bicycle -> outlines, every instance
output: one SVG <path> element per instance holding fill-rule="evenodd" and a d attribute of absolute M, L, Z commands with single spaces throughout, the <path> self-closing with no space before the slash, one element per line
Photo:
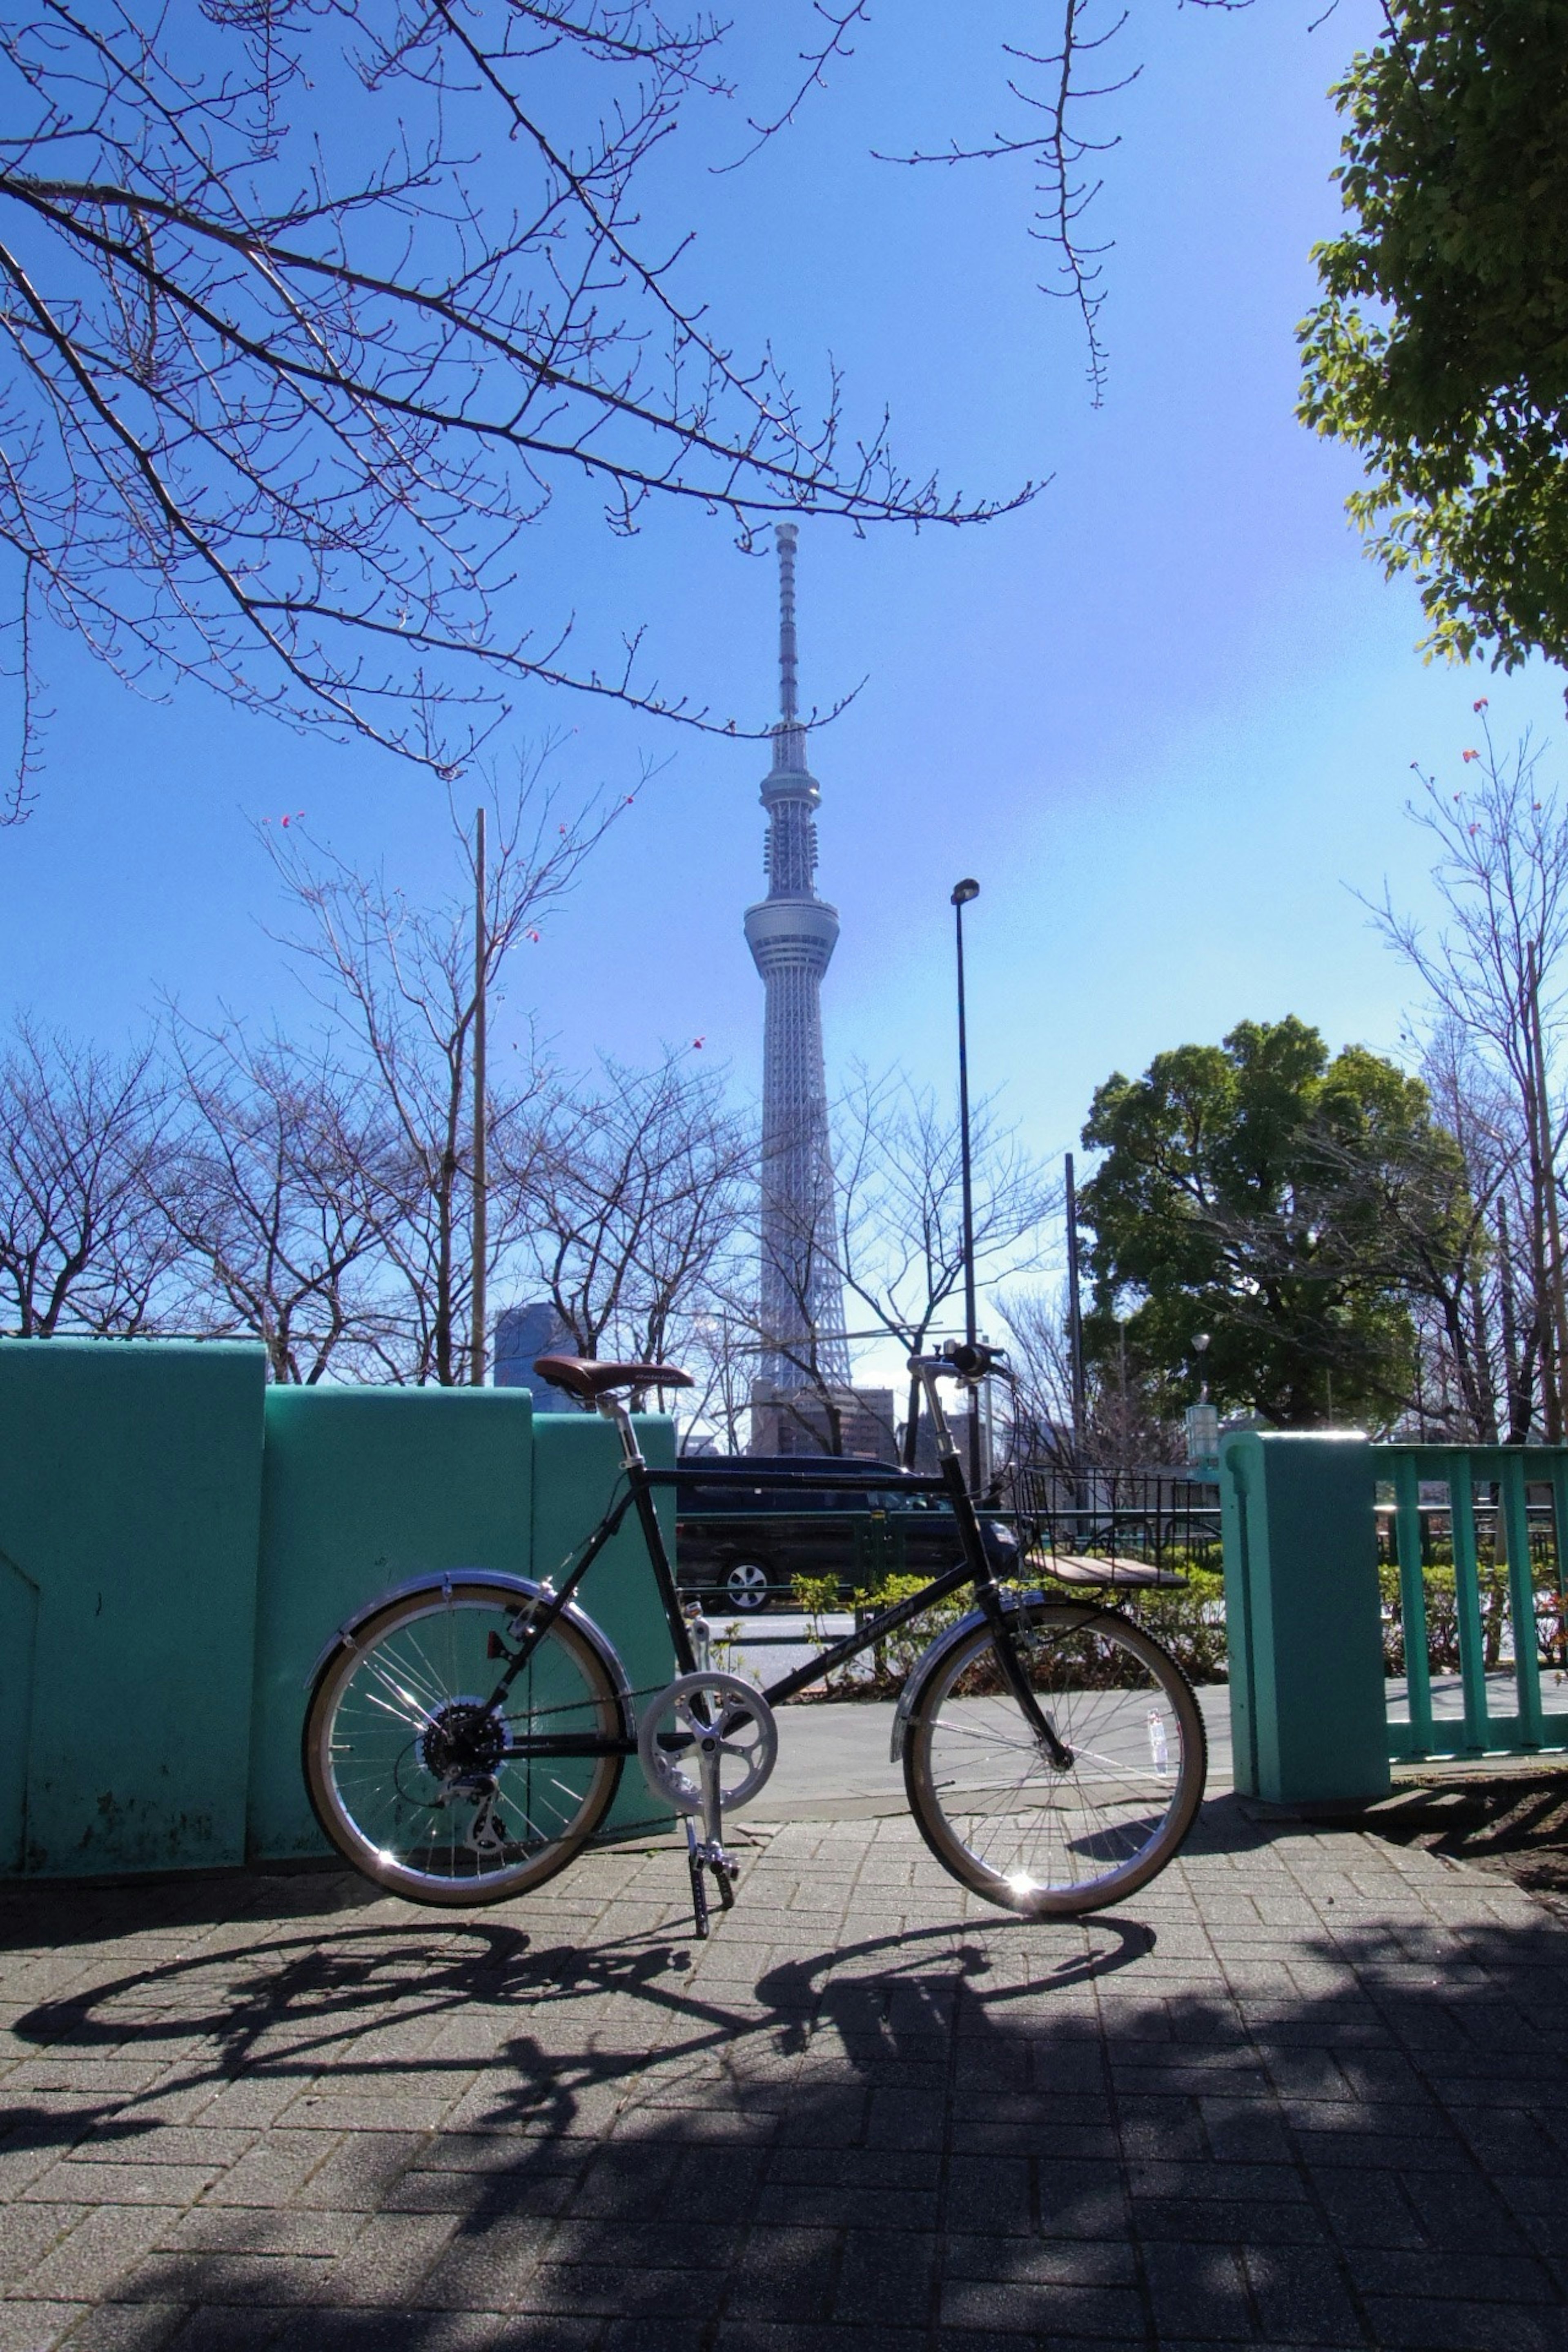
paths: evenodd
<path fill-rule="evenodd" d="M 565 1868 L 605 1821 L 627 1759 L 637 1756 L 654 1798 L 684 1818 L 697 1935 L 708 1934 L 708 1878 L 729 1908 L 740 1866 L 723 1843 L 723 1819 L 762 1791 L 777 1757 L 775 1708 L 969 1583 L 975 1606 L 926 1648 L 907 1677 L 895 1712 L 890 1757 L 902 1765 L 907 1801 L 928 1847 L 957 1880 L 985 1899 L 1026 1916 L 1078 1916 L 1122 1900 L 1154 1878 L 1179 1849 L 1201 1803 L 1207 1762 L 1203 1720 L 1186 1676 L 1152 1635 L 1100 1599 L 1074 1601 L 1009 1590 L 996 1580 L 938 1391 L 938 1380 L 956 1377 L 975 1396 L 999 1351 L 964 1345 L 910 1361 L 924 1391 L 937 1443 L 938 1472 L 897 1474 L 900 1487 L 948 1498 L 963 1559 L 764 1688 L 710 1666 L 694 1645 L 654 1505 L 660 1486 L 734 1478 L 733 1465 L 684 1460 L 678 1471 L 650 1468 L 638 1447 L 626 1393 L 692 1384 L 676 1367 L 542 1357 L 538 1372 L 614 1423 L 621 1435 L 623 1486 L 554 1584 L 477 1569 L 419 1576 L 371 1601 L 336 1632 L 314 1668 L 302 1738 L 305 1779 L 320 1825 L 341 1854 L 374 1883 L 418 1903 L 469 1906 L 526 1894 Z M 679 1669 L 662 1690 L 634 1693 L 613 1644 L 574 1599 L 595 1559 L 635 1511 Z M 832 1482 L 890 1483 L 887 1465 L 834 1460 Z M 825 1474 L 807 1461 L 747 1475 L 797 1486 Z"/>

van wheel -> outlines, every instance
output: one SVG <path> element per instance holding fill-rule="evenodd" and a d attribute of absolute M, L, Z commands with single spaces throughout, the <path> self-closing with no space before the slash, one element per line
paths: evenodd
<path fill-rule="evenodd" d="M 739 1563 L 729 1570 L 726 1580 L 726 1593 L 731 1603 L 739 1609 L 752 1610 L 761 1607 L 766 1598 L 769 1581 L 767 1571 L 756 1563 Z"/>

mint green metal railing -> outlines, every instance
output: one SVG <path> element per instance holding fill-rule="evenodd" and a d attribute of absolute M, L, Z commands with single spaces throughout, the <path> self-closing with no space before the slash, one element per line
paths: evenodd
<path fill-rule="evenodd" d="M 1372 1448 L 1376 1475 L 1393 1486 L 1409 1720 L 1388 1722 L 1389 1755 L 1394 1760 L 1568 1748 L 1568 1709 L 1543 1705 L 1535 1583 L 1529 1542 L 1528 1488 L 1550 1488 L 1558 1594 L 1568 1559 L 1568 1447 L 1440 1447 L 1387 1444 Z M 1458 1715 L 1436 1714 L 1431 1685 L 1427 1601 L 1419 1490 L 1423 1484 L 1446 1486 L 1448 1492 L 1462 1706 Z M 1513 1714 L 1491 1713 L 1488 1685 L 1475 1499 L 1477 1485 L 1497 1489 L 1494 1524 L 1504 1536 L 1513 1652 Z"/>

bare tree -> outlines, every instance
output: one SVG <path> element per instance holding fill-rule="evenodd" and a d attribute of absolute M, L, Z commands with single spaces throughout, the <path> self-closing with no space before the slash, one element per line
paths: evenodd
<path fill-rule="evenodd" d="M 1180 1426 L 1163 1407 L 1157 1389 L 1128 1364 L 1125 1347 L 1086 1366 L 1086 1413 L 1080 1450 L 1075 1440 L 1071 1367 L 1066 1295 L 1057 1287 L 1026 1287 L 1002 1293 L 997 1308 L 1009 1336 L 1011 1425 L 1010 1444 L 1016 1467 L 1045 1467 L 1064 1480 L 1079 1484 L 1088 1470 L 1125 1471 L 1176 1458 Z"/>
<path fill-rule="evenodd" d="M 776 1401 L 811 1444 L 832 1454 L 843 1451 L 845 1418 L 852 1402 L 841 1377 L 844 1335 L 817 1328 L 818 1253 L 830 1251 L 852 1330 L 894 1344 L 904 1356 L 922 1349 L 962 1289 L 963 1275 L 961 1144 L 956 1117 L 900 1069 L 876 1076 L 862 1068 L 856 1072 L 833 1113 L 834 1217 L 818 1221 L 787 1252 L 795 1339 L 763 1329 L 754 1290 L 757 1244 L 726 1303 L 725 1328 L 731 1350 L 783 1357 L 798 1385 Z M 984 1280 L 1038 1265 L 1047 1220 L 1059 1202 L 1059 1189 L 997 1120 L 989 1098 L 973 1107 L 975 1265 Z M 905 1427 L 905 1457 L 912 1464 L 917 1439 L 918 1384 L 911 1382 Z"/>
<path fill-rule="evenodd" d="M 721 1267 L 735 1250 L 755 1152 L 725 1100 L 721 1073 L 696 1068 L 688 1051 L 671 1053 L 651 1072 L 632 1072 L 605 1057 L 593 1088 L 560 1087 L 543 1120 L 539 1148 L 499 1179 L 542 1289 L 579 1354 L 646 1361 L 679 1361 L 713 1312 Z"/>
<path fill-rule="evenodd" d="M 1411 816 L 1438 845 L 1433 878 L 1449 921 L 1434 938 L 1395 909 L 1387 890 L 1371 912 L 1386 940 L 1415 970 L 1427 989 L 1441 1058 L 1458 1061 L 1464 1104 L 1451 1085 L 1447 1108 L 1463 1150 L 1480 1172 L 1483 1207 L 1515 1193 L 1519 1236 L 1525 1244 L 1529 1333 L 1524 1354 L 1538 1369 L 1545 1433 L 1554 1442 L 1563 1434 L 1568 1340 L 1558 1162 L 1565 1127 L 1556 1072 L 1562 1044 L 1568 940 L 1568 814 L 1539 773 L 1541 754 L 1526 737 L 1506 760 L 1493 745 L 1484 699 L 1476 704 L 1483 745 L 1463 754 L 1474 783 L 1450 795 L 1426 776 Z M 1520 1390 L 1515 1380 L 1509 1425 L 1518 1427 Z M 1478 1397 L 1468 1397 L 1465 1409 L 1486 1419 Z M 1458 1345 L 1458 1329 L 1450 1318 L 1449 1340 Z"/>
<path fill-rule="evenodd" d="M 167 1108 L 150 1045 L 117 1057 L 24 1020 L 18 1020 L 0 1062 L 0 1295 L 13 1336 L 46 1339 L 65 1331 L 122 1336 L 158 1328 L 164 1318 L 166 1285 L 175 1250 L 158 1210 L 166 1150 Z"/>
<path fill-rule="evenodd" d="M 390 1338 L 385 1302 L 377 1293 L 378 1248 L 393 1203 L 388 1136 L 366 1077 L 345 1073 L 324 1046 L 312 1060 L 276 1035 L 254 1045 L 237 1029 L 205 1035 L 175 1019 L 173 1044 L 182 1092 L 181 1144 L 167 1163 L 161 1195 L 162 1209 L 181 1249 L 191 1320 L 218 1333 L 247 1332 L 263 1341 L 273 1381 L 313 1384 L 329 1371 L 358 1370 Z"/>
<path fill-rule="evenodd" d="M 876 1078 L 858 1071 L 840 1104 L 836 1122 L 835 1163 L 839 1192 L 838 1241 L 840 1266 L 851 1314 L 863 1317 L 909 1353 L 920 1352 L 962 1288 L 965 1270 L 962 1208 L 962 1139 L 956 1116 L 901 1071 Z M 994 1097 L 984 1097 L 972 1108 L 973 1246 L 977 1282 L 1029 1271 L 1041 1262 L 1047 1222 L 1060 1206 L 1059 1186 L 997 1119 Z M 914 1462 L 920 1391 L 911 1380 L 905 1429 L 905 1459 Z"/>
<path fill-rule="evenodd" d="M 813 510 L 853 522 L 985 520 L 998 506 L 963 503 L 899 469 L 882 431 L 847 428 L 835 379 L 822 414 L 807 415 L 766 350 L 743 360 L 715 334 L 679 238 L 647 228 L 639 208 L 645 168 L 696 98 L 726 96 L 716 19 L 675 24 L 647 0 L 205 0 L 174 10 L 158 0 L 36 0 L 0 12 L 6 134 L 0 142 L 0 314 L 11 359 L 0 469 L 0 536 L 14 553 L 22 629 L 45 614 L 124 675 L 197 678 L 243 706 L 363 735 L 447 772 L 469 755 L 521 681 L 539 679 L 711 724 L 640 673 L 635 628 L 612 657 L 575 655 L 568 613 L 519 593 L 518 540 L 567 488 L 598 498 L 612 531 L 631 531 L 649 502 L 696 506 L 747 530 L 759 517 Z M 506 158 L 488 202 L 474 158 Z"/>
<path fill-rule="evenodd" d="M 468 1213 L 471 1171 L 470 1070 L 478 984 L 493 992 L 510 949 L 566 893 L 617 811 L 594 807 L 563 819 L 537 767 L 510 794 L 490 793 L 482 972 L 475 974 L 473 841 L 452 807 L 460 887 L 436 906 L 416 906 L 378 870 L 365 875 L 295 827 L 263 835 L 301 926 L 285 938 L 331 1019 L 334 1052 L 363 1076 L 368 1119 L 377 1135 L 376 1247 L 387 1334 L 375 1342 L 384 1369 L 396 1380 L 449 1385 L 463 1381 L 470 1357 L 471 1234 Z M 508 1091 L 492 1090 L 487 1101 L 487 1143 L 491 1164 L 521 1166 L 532 1146 L 543 1077 L 531 1064 Z M 524 1195 L 516 1186 L 500 1190 L 487 1235 L 488 1271 L 500 1265 L 523 1233 Z"/>

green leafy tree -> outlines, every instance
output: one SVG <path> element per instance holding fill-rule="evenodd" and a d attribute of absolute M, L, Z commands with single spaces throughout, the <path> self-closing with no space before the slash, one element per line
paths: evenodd
<path fill-rule="evenodd" d="M 1325 297 L 1303 323 L 1302 420 L 1361 450 L 1373 478 L 1348 504 L 1389 575 L 1410 572 L 1419 584 L 1434 649 L 1464 659 L 1480 646 L 1510 669 L 1534 650 L 1568 656 L 1568 0 L 1388 0 L 1386 37 L 1355 61 L 1332 93 L 1348 122 L 1338 176 L 1352 226 L 1314 250 Z"/>
<path fill-rule="evenodd" d="M 1094 1307 L 1086 1323 L 1086 1348 L 1110 1378 L 1121 1378 L 1121 1360 L 1166 1412 L 1198 1393 L 1197 1333 L 1211 1335 L 1202 1368 L 1216 1402 L 1291 1427 L 1360 1417 L 1383 1425 L 1412 1392 L 1413 1299 L 1448 1276 L 1468 1234 L 1462 1162 L 1451 1139 L 1433 1121 L 1425 1087 L 1388 1061 L 1353 1045 L 1331 1058 L 1317 1030 L 1290 1016 L 1275 1024 L 1243 1023 L 1218 1046 L 1186 1045 L 1157 1056 L 1142 1079 L 1115 1075 L 1098 1090 L 1082 1140 L 1106 1156 L 1080 1195 L 1081 1213 L 1093 1230 Z"/>

